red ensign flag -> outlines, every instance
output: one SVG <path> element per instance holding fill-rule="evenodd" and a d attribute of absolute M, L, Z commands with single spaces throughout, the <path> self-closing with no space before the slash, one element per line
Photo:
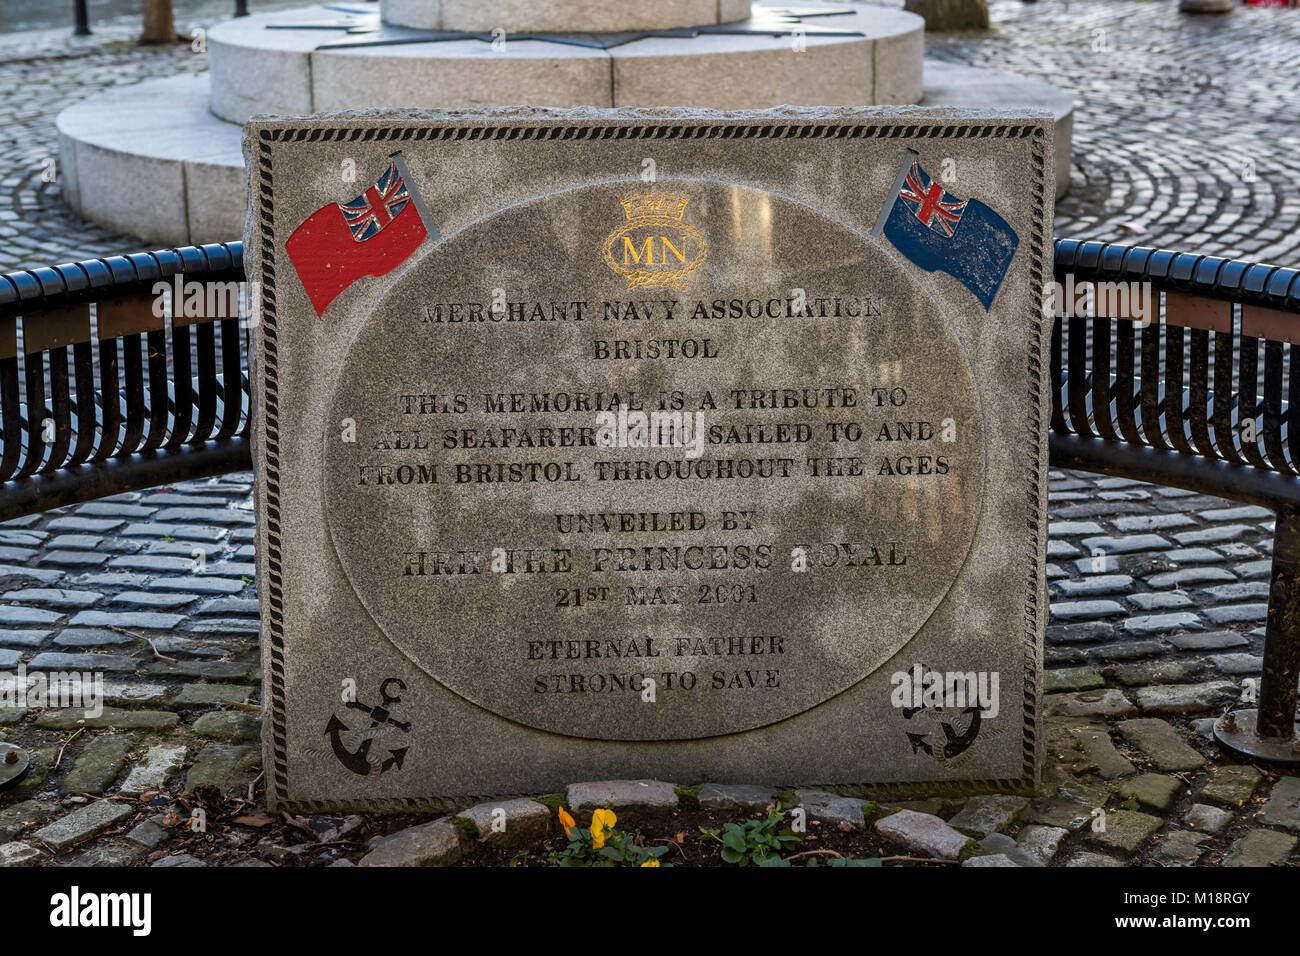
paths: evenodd
<path fill-rule="evenodd" d="M 391 164 L 379 182 L 351 201 L 330 204 L 315 212 L 296 229 L 287 241 L 285 247 L 319 318 L 338 295 L 359 278 L 385 275 L 401 265 L 420 245 L 429 234 L 416 203 L 395 162 Z"/>

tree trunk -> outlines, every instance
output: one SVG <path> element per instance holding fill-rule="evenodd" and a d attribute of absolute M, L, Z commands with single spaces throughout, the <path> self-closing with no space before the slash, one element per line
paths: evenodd
<path fill-rule="evenodd" d="M 156 44 L 173 43 L 177 41 L 177 37 L 171 0 L 144 0 L 143 9 L 143 29 L 140 44 Z"/>
<path fill-rule="evenodd" d="M 924 18 L 926 31 L 937 32 L 971 30 L 986 30 L 990 27 L 988 8 L 986 0 L 905 0 L 905 9 Z"/>

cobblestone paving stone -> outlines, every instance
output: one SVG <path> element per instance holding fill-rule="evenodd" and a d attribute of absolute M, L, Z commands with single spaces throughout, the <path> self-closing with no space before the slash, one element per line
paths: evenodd
<path fill-rule="evenodd" d="M 16 787 L 0 792 L 0 865 L 327 865 L 452 862 L 473 849 L 450 827 L 425 820 L 319 816 L 286 823 L 265 816 L 257 728 L 260 670 L 252 545 L 251 476 L 244 474 L 124 495 L 0 524 L 0 669 L 104 671 L 106 713 L 82 725 L 60 713 L 0 709 L 0 736 L 28 748 L 33 769 Z M 1249 693 L 1260 672 L 1273 518 L 1263 509 L 1121 479 L 1052 471 L 1048 571 L 1052 616 L 1045 644 L 1045 783 L 1037 798 L 919 799 L 873 825 L 911 853 L 954 859 L 977 841 L 984 865 L 1300 865 L 1300 786 L 1295 778 L 1230 758 L 1209 739 L 1211 721 Z M 1290 184 L 1298 156 L 1294 111 L 1283 110 L 1283 94 L 1293 95 L 1300 22 L 1277 11 L 1241 9 L 1222 19 L 1181 18 L 1170 4 L 1097 2 L 1025 5 L 998 1 L 992 38 L 926 38 L 932 54 L 1039 75 L 1078 96 L 1074 193 L 1060 208 L 1058 233 L 1129 239 L 1122 222 L 1143 225 L 1142 240 L 1295 262 L 1300 201 Z M 27 48 L 0 40 L 0 85 L 14 93 L 0 106 L 0 269 L 135 248 L 129 239 L 88 228 L 60 210 L 56 184 L 41 184 L 39 160 L 52 151 L 52 107 L 102 85 L 203 68 L 203 58 L 183 50 L 147 51 L 100 42 L 83 50 Z M 705 786 L 700 802 L 759 807 L 767 788 Z M 806 790 L 811 809 L 855 817 L 861 802 Z M 539 827 L 539 804 L 519 799 L 513 806 L 524 835 Z M 206 835 L 189 827 L 195 807 L 210 814 Z M 1110 53 L 1093 52 L 1095 30 L 1107 30 Z M 1254 158 L 1254 181 L 1240 172 Z"/>

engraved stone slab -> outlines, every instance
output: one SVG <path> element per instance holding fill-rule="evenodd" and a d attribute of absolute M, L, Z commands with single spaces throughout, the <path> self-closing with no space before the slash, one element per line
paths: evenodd
<path fill-rule="evenodd" d="M 943 792 L 979 784 L 1031 790 L 1037 779 L 1045 512 L 1046 348 L 1052 161 L 1050 118 L 947 111 L 788 108 L 758 113 L 652 110 L 401 112 L 253 121 L 244 144 L 252 174 L 248 253 L 261 304 L 255 368 L 259 556 L 269 705 L 265 760 L 273 805 L 314 809 L 441 808 L 461 796 L 552 791 L 577 779 L 639 779 L 856 786 L 875 792 Z"/>

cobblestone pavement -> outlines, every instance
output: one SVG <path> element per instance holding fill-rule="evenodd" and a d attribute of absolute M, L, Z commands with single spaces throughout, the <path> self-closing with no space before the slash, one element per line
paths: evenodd
<path fill-rule="evenodd" d="M 249 475 L 232 475 L 72 507 L 0 525 L 0 670 L 106 672 L 109 710 L 84 724 L 58 710 L 0 711 L 0 734 L 32 751 L 34 768 L 16 787 L 0 792 L 0 864 L 281 865 L 399 862 L 451 861 L 475 843 L 469 831 L 446 824 L 408 832 L 376 849 L 372 843 L 413 820 L 318 817 L 288 823 L 267 818 L 259 782 L 259 671 Z M 871 826 L 909 853 L 941 856 L 974 837 L 988 865 L 1300 865 L 1300 778 L 1228 759 L 1209 739 L 1209 723 L 1245 695 L 1260 672 L 1272 520 L 1265 510 L 1131 481 L 1052 472 L 1049 566 L 1052 615 L 1046 642 L 1046 768 L 1041 796 L 919 801 Z M 1282 112 L 1282 96 L 1293 84 L 1300 19 L 1283 11 L 1244 9 L 1215 22 L 1180 18 L 1168 4 L 1097 3 L 995 3 L 996 36 L 928 40 L 935 54 L 1018 69 L 1071 88 L 1079 98 L 1074 195 L 1061 207 L 1058 232 L 1125 239 L 1120 222 L 1143 225 L 1142 240 L 1295 262 L 1297 200 L 1286 173 L 1297 161 L 1295 121 Z M 39 158 L 51 148 L 50 104 L 84 92 L 87 82 L 123 82 L 202 66 L 201 56 L 109 46 L 50 60 L 0 56 L 0 84 L 10 90 L 0 142 L 0 250 L 12 265 L 133 248 L 130 240 L 87 229 L 58 210 L 57 187 L 39 183 Z M 810 816 L 852 827 L 867 825 L 860 802 L 803 794 Z M 1113 53 L 1092 53 L 1093 29 L 1107 29 Z M 208 832 L 196 835 L 188 824 L 196 807 L 208 813 Z M 520 800 L 507 805 L 522 820 L 536 817 L 538 805 Z M 1255 158 L 1254 182 L 1234 164 Z"/>
<path fill-rule="evenodd" d="M 207 70 L 207 55 L 183 43 L 167 47 L 138 47 L 138 24 L 115 22 L 95 25 L 91 37 L 73 37 L 70 29 L 0 33 L 0 168 L 0 272 L 152 248 L 148 243 L 88 223 L 68 211 L 61 202 L 58 181 L 58 142 L 55 119 L 62 108 L 113 86 L 131 85 L 149 79 Z M 177 33 L 186 37 L 218 20 L 177 18 Z M 289 0 L 255 3 L 258 13 L 303 3 Z M 226 241 L 239 237 L 219 235 L 210 241 Z M 48 181 L 53 163 L 54 181 Z"/>

